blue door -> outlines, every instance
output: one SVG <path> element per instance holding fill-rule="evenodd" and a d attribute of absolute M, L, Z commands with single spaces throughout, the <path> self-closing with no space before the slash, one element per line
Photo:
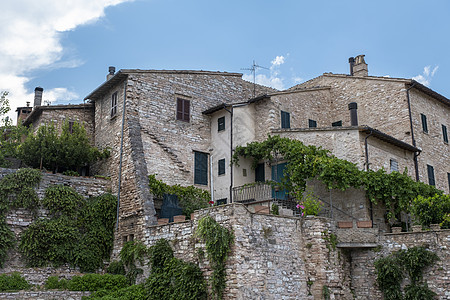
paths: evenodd
<path fill-rule="evenodd" d="M 286 167 L 287 163 L 282 163 L 271 167 L 273 168 L 272 169 L 272 180 L 276 182 L 281 182 L 284 176 L 284 171 Z M 281 190 L 276 191 L 272 188 L 272 198 L 277 199 L 287 199 L 288 194 L 286 190 Z"/>

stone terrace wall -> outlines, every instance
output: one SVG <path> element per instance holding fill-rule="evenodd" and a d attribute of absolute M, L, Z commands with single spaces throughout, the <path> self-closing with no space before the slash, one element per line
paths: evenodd
<path fill-rule="evenodd" d="M 21 292 L 7 293 L 0 293 L 0 299 L 5 299 L 12 300 L 10 299 L 25 300 L 29 300 L 33 299 L 42 300 L 58 300 L 62 299 L 69 300 L 77 300 L 82 299 L 82 296 L 89 296 L 92 292 L 86 292 L 64 291 L 19 291 Z"/>
<path fill-rule="evenodd" d="M 323 286 L 326 285 L 335 299 L 351 299 L 350 284 L 348 275 L 349 264 L 344 253 L 340 249 L 333 250 L 324 239 L 324 234 L 331 231 L 332 226 L 327 218 L 308 217 L 303 220 L 297 218 L 255 214 L 251 213 L 242 204 L 230 204 L 196 212 L 194 221 L 151 227 L 144 242 L 149 246 L 155 243 L 159 238 L 164 238 L 170 241 L 176 256 L 185 260 L 198 263 L 203 272 L 209 277 L 211 270 L 206 259 L 202 261 L 198 258 L 197 252 L 199 248 L 204 248 L 204 244 L 193 236 L 198 224 L 198 220 L 205 215 L 209 215 L 222 225 L 233 230 L 236 239 L 227 265 L 228 280 L 224 299 L 321 299 Z"/>
<path fill-rule="evenodd" d="M 92 178 L 66 176 L 59 174 L 51 174 L 43 173 L 42 179 L 39 185 L 36 189 L 37 194 L 40 199 L 44 198 L 45 189 L 52 185 L 60 184 L 72 187 L 80 194 L 85 197 L 98 196 L 111 190 L 111 184 L 109 180 Z M 17 249 L 13 249 L 8 255 L 4 268 L 0 269 L 0 274 L 17 271 L 23 274 L 28 281 L 33 284 L 43 284 L 49 276 L 58 276 L 66 278 L 70 278 L 74 275 L 79 275 L 78 270 L 69 267 L 53 268 L 25 268 L 23 259 L 17 251 Z M 18 239 L 22 231 L 34 221 L 34 217 L 30 211 L 22 209 L 15 209 L 9 211 L 6 215 L 6 221 Z M 0 168 L 0 179 L 9 174 L 16 172 L 18 170 Z M 37 218 L 47 216 L 47 210 L 39 209 Z"/>
<path fill-rule="evenodd" d="M 439 295 L 437 299 L 450 299 L 450 254 L 449 250 L 450 244 L 450 230 L 439 230 L 437 231 L 407 232 L 395 234 L 387 234 L 380 236 L 380 241 L 381 249 L 355 249 L 351 252 L 352 266 L 352 289 L 355 291 L 356 299 L 382 299 L 382 295 L 380 291 L 376 286 L 376 276 L 373 262 L 380 257 L 388 255 L 395 251 L 416 246 L 427 246 L 429 250 L 433 251 L 439 256 L 440 260 L 424 271 L 424 278 L 428 284 L 429 288 Z"/>

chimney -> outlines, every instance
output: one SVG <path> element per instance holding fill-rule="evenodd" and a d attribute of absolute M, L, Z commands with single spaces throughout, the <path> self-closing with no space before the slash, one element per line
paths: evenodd
<path fill-rule="evenodd" d="M 350 57 L 348 61 L 349 61 L 350 69 L 350 76 L 353 76 L 353 70 L 355 61 L 354 57 Z"/>
<path fill-rule="evenodd" d="M 358 126 L 357 109 L 357 104 L 356 102 L 352 102 L 348 104 L 348 108 L 350 111 L 351 126 Z"/>
<path fill-rule="evenodd" d="M 34 107 L 39 106 L 41 106 L 42 100 L 43 88 L 41 87 L 36 87 L 35 89 L 34 106 Z"/>
<path fill-rule="evenodd" d="M 358 76 L 363 77 L 368 76 L 368 66 L 365 61 L 364 58 L 365 55 L 358 55 L 355 59 L 354 65 L 353 68 L 353 76 Z"/>
<path fill-rule="evenodd" d="M 113 66 L 109 66 L 109 73 L 107 75 L 107 80 L 108 80 L 114 76 L 115 72 L 115 67 Z"/>
<path fill-rule="evenodd" d="M 26 103 L 27 108 L 28 107 L 30 106 L 30 102 L 28 100 Z"/>

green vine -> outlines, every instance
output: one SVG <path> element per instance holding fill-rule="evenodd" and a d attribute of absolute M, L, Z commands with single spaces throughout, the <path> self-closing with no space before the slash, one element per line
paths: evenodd
<path fill-rule="evenodd" d="M 373 203 L 381 202 L 385 204 L 388 214 L 388 219 L 393 219 L 402 211 L 408 211 L 412 199 L 420 195 L 430 197 L 436 194 L 442 195 L 444 193 L 433 186 L 412 180 L 406 173 L 392 172 L 388 174 L 383 169 L 376 171 L 360 171 L 355 164 L 345 160 L 336 158 L 327 150 L 312 145 L 308 146 L 297 140 L 275 136 L 269 136 L 264 142 L 253 142 L 246 145 L 237 147 L 232 158 L 232 163 L 238 165 L 240 157 L 253 158 L 253 168 L 261 161 L 272 161 L 281 159 L 287 163 L 281 183 L 276 183 L 283 189 L 288 190 L 291 197 L 301 201 L 306 188 L 307 179 L 317 179 L 321 181 L 330 189 L 336 189 L 345 190 L 351 187 L 356 188 L 364 188 L 367 196 Z"/>
<path fill-rule="evenodd" d="M 322 237 L 325 242 L 326 242 L 326 246 L 329 251 L 333 250 L 334 251 L 335 251 L 338 243 L 337 235 L 333 233 L 329 233 L 328 230 L 326 230 L 322 232 Z"/>
<path fill-rule="evenodd" d="M 149 182 L 150 192 L 159 198 L 162 198 L 164 194 L 172 194 L 177 196 L 184 215 L 190 218 L 190 214 L 199 209 L 208 207 L 208 203 L 211 198 L 210 193 L 206 190 L 198 188 L 191 186 L 184 187 L 179 185 L 170 186 L 161 181 L 156 179 L 156 175 L 149 175 Z"/>
<path fill-rule="evenodd" d="M 383 293 L 386 300 L 401 300 L 406 299 L 411 300 L 415 299 L 428 300 L 432 300 L 436 294 L 428 288 L 427 284 L 423 282 L 423 271 L 426 267 L 430 266 L 439 259 L 437 255 L 423 247 L 413 247 L 407 250 L 401 250 L 390 255 L 376 260 L 374 264 L 377 272 L 377 282 L 380 289 Z M 401 284 L 406 275 L 408 275 L 410 284 L 405 287 L 405 295 L 403 295 L 401 288 Z"/>
<path fill-rule="evenodd" d="M 15 235 L 9 228 L 6 222 L 6 213 L 12 208 L 23 208 L 31 210 L 35 215 L 39 206 L 39 199 L 33 188 L 39 184 L 42 175 L 39 170 L 25 169 L 20 169 L 16 172 L 5 176 L 0 180 L 0 267 L 2 267 L 5 261 L 9 249 L 15 245 Z"/>
<path fill-rule="evenodd" d="M 211 216 L 205 216 L 199 220 L 198 227 L 196 232 L 201 239 L 206 243 L 206 252 L 213 271 L 210 281 L 212 286 L 213 295 L 215 299 L 222 299 L 226 284 L 226 270 L 225 268 L 228 255 L 231 249 L 231 246 L 234 240 L 234 235 L 226 228 L 217 223 Z"/>

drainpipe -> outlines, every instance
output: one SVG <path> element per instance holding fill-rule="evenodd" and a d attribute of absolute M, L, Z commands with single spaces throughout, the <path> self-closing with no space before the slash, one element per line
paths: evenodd
<path fill-rule="evenodd" d="M 210 180 L 211 184 L 210 189 L 211 201 L 214 201 L 214 194 L 213 175 L 213 156 L 214 155 L 210 154 Z M 213 149 L 210 149 L 210 153 L 212 150 Z"/>
<path fill-rule="evenodd" d="M 365 141 L 365 149 L 366 167 L 366 171 L 369 171 L 369 162 L 368 145 L 368 141 L 367 141 L 369 137 L 373 134 L 373 132 L 371 129 L 369 135 L 366 136 Z M 373 226 L 373 206 L 372 201 L 369 200 L 370 218 L 372 222 L 372 228 Z"/>
<path fill-rule="evenodd" d="M 123 101 L 123 112 L 122 117 L 121 134 L 120 155 L 119 166 L 118 187 L 117 201 L 116 222 L 116 233 L 118 229 L 119 218 L 120 198 L 121 187 L 122 171 L 123 151 L 124 131 L 125 116 L 126 100 L 126 87 L 127 81 L 124 82 Z"/>
<path fill-rule="evenodd" d="M 230 113 L 230 157 L 230 161 L 231 161 L 233 154 L 233 107 L 231 104 L 231 110 L 227 109 L 224 103 L 224 110 L 225 110 Z M 233 165 L 230 164 L 230 184 L 229 191 L 230 203 L 234 202 L 233 201 L 232 197 L 233 177 Z"/>
<path fill-rule="evenodd" d="M 409 91 L 418 83 L 416 82 L 415 82 L 407 89 L 406 90 L 407 97 L 408 109 L 409 115 L 410 127 L 412 142 L 413 146 L 416 147 L 416 140 L 415 140 L 413 127 L 412 118 L 411 106 L 410 97 Z M 420 181 L 419 180 L 419 172 L 418 161 L 417 157 L 420 155 L 420 151 L 419 154 L 416 152 L 414 154 L 414 162 L 416 182 Z"/>

